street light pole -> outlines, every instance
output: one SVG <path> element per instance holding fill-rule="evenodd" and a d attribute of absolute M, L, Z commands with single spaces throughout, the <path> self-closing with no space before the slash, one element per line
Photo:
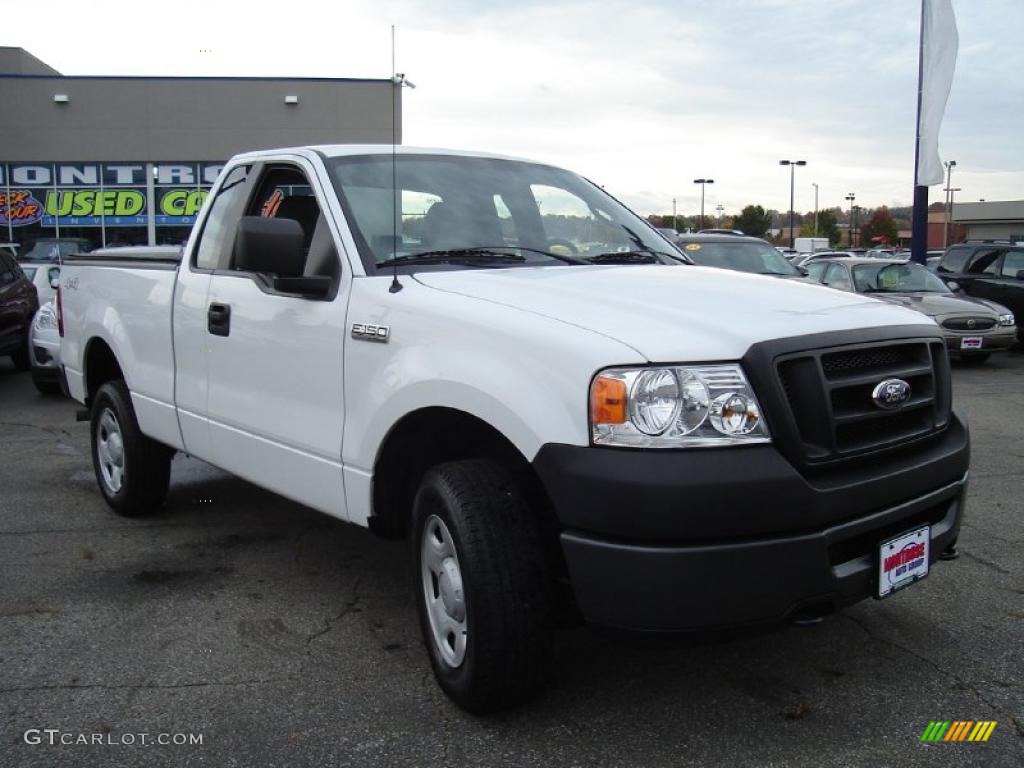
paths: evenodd
<path fill-rule="evenodd" d="M 853 205 L 852 208 L 853 218 L 855 231 L 859 231 L 857 225 L 859 217 L 859 213 L 862 207 L 858 205 Z"/>
<path fill-rule="evenodd" d="M 701 184 L 701 198 L 700 221 L 698 226 L 698 230 L 704 228 L 705 195 L 705 189 L 707 184 L 714 184 L 714 179 L 699 178 L 694 180 L 694 184 Z"/>
<path fill-rule="evenodd" d="M 721 219 L 724 208 L 720 203 L 716 207 L 717 214 L 718 213 L 716 226 L 719 228 L 721 227 Z"/>
<path fill-rule="evenodd" d="M 672 198 L 673 214 L 673 219 L 672 217 L 673 229 L 678 233 L 677 220 L 677 202 L 676 198 Z"/>
<path fill-rule="evenodd" d="M 848 222 L 848 245 L 851 249 L 854 245 L 854 223 L 853 219 L 854 215 L 854 207 L 855 195 L 852 191 L 844 199 L 850 202 L 850 214 Z"/>
<path fill-rule="evenodd" d="M 815 239 L 818 235 L 818 201 L 819 187 L 818 183 L 811 183 L 814 188 L 815 199 L 814 208 L 814 232 L 813 232 Z"/>
<path fill-rule="evenodd" d="M 943 235 L 943 247 L 948 249 L 949 243 L 949 238 L 948 234 L 949 228 L 949 224 L 952 212 L 952 198 L 951 175 L 953 167 L 957 165 L 955 160 L 950 160 L 945 163 L 947 172 L 946 187 L 946 200 Z"/>
<path fill-rule="evenodd" d="M 807 161 L 803 160 L 780 160 L 779 164 L 783 166 L 789 166 L 791 171 L 790 198 L 789 224 L 790 236 L 790 249 L 794 248 L 795 244 L 794 221 L 795 172 L 795 166 L 807 166 Z"/>

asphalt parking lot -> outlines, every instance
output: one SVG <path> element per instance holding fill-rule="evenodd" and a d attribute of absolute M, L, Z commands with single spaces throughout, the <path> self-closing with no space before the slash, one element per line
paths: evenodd
<path fill-rule="evenodd" d="M 75 403 L 37 395 L 28 376 L 0 360 L 0 765 L 420 766 L 425 765 L 645 766 L 714 765 L 924 766 L 951 765 L 1020 766 L 1024 759 L 1024 353 L 1014 352 L 981 366 L 955 369 L 956 401 L 972 422 L 973 447 L 971 492 L 958 562 L 939 564 L 925 581 L 883 602 L 867 601 L 819 624 L 712 642 L 640 643 L 581 628 L 558 636 L 556 677 L 543 697 L 521 710 L 485 719 L 464 714 L 445 699 L 431 678 L 416 624 L 405 545 L 390 544 L 182 456 L 176 457 L 166 509 L 148 520 L 121 519 L 109 512 L 96 489 L 88 451 L 88 425 L 75 422 Z M 202 745 L 25 744 L 26 729 L 52 729 L 120 741 L 125 734 L 201 734 Z M 997 720 L 987 743 L 921 743 L 920 736 L 931 720 Z"/>

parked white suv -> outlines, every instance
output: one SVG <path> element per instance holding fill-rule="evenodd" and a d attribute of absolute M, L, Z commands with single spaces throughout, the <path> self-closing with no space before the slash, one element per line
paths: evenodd
<path fill-rule="evenodd" d="M 371 146 L 327 146 L 249 153 L 230 160 L 207 201 L 182 257 L 71 256 L 61 278 L 62 358 L 71 395 L 90 409 L 94 464 L 100 490 L 115 512 L 142 515 L 163 503 L 174 451 L 186 451 L 256 484 L 389 538 L 412 537 L 421 625 L 435 674 L 443 689 L 464 708 L 480 712 L 514 704 L 539 689 L 547 673 L 552 630 L 568 612 L 600 625 L 674 631 L 818 616 L 869 596 L 884 596 L 919 579 L 957 541 L 968 466 L 967 428 L 952 410 L 950 374 L 942 334 L 929 319 L 911 310 L 806 284 L 693 266 L 632 212 L 580 176 L 551 166 L 479 154 Z"/>

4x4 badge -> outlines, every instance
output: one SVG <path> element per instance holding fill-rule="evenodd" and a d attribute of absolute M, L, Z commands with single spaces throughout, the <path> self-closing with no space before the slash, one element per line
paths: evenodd
<path fill-rule="evenodd" d="M 911 398 L 911 387 L 906 381 L 896 378 L 882 380 L 874 389 L 872 393 L 872 399 L 877 406 L 884 409 L 892 409 L 900 407 Z"/>

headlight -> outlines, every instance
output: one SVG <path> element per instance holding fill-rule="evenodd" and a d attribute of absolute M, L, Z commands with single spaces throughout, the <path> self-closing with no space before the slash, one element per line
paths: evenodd
<path fill-rule="evenodd" d="M 770 437 L 756 398 L 738 364 L 725 365 L 606 369 L 597 375 L 591 385 L 591 431 L 593 444 L 649 448 L 707 447 L 770 442 Z"/>
<path fill-rule="evenodd" d="M 1008 313 L 999 315 L 999 324 L 1002 326 L 1013 326 L 1015 323 L 1015 319 L 1013 313 Z"/>
<path fill-rule="evenodd" d="M 48 308 L 38 310 L 35 320 L 36 329 L 42 331 L 42 330 L 57 329 L 57 325 L 56 318 L 52 310 Z"/>

